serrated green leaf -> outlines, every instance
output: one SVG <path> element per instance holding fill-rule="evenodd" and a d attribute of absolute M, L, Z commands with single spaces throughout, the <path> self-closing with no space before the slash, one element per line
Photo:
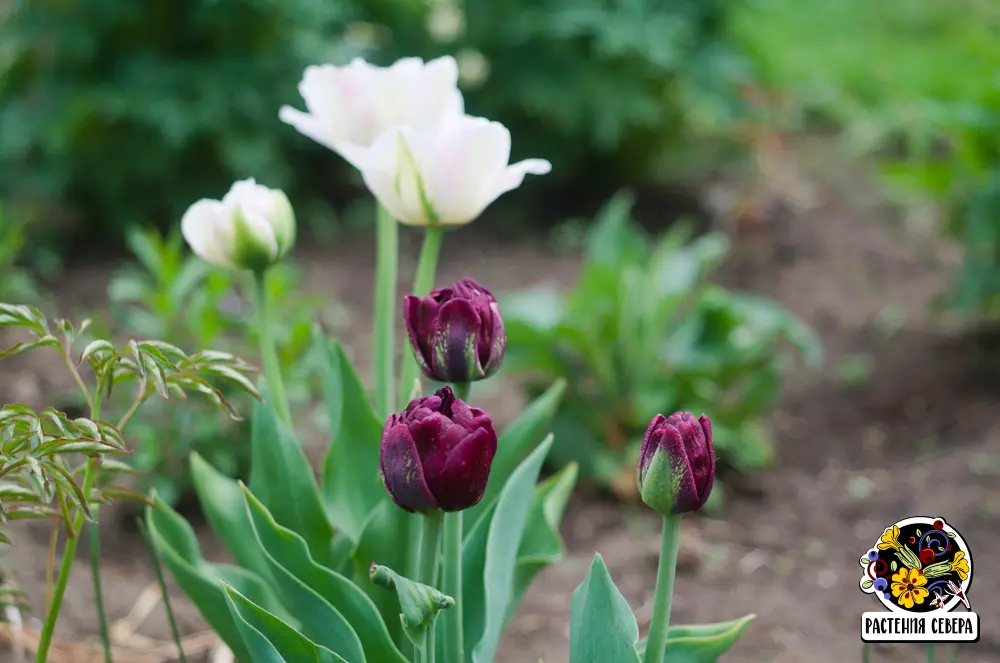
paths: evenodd
<path fill-rule="evenodd" d="M 600 555 L 596 553 L 585 580 L 573 591 L 571 602 L 570 639 L 570 663 L 591 663 L 599 661 L 622 663 L 640 663 L 640 656 L 635 649 L 639 637 L 639 631 L 634 614 L 627 602 L 615 585 Z"/>

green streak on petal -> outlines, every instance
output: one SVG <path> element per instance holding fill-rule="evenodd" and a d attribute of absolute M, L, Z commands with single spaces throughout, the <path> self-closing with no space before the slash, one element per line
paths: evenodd
<path fill-rule="evenodd" d="M 400 132 L 398 143 L 400 154 L 400 161 L 405 161 L 414 174 L 422 212 L 429 221 L 429 226 L 440 226 L 440 219 L 427 194 L 425 184 L 421 173 L 414 157 L 401 133 Z M 395 188 L 398 197 L 402 198 L 401 168 L 397 168 L 395 182 Z"/>

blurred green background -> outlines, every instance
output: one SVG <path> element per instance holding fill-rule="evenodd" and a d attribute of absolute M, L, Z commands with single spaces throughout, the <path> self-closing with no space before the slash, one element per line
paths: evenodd
<path fill-rule="evenodd" d="M 553 173 L 503 198 L 477 226 L 514 232 L 550 230 L 567 215 L 580 216 L 575 243 L 584 247 L 585 269 L 569 295 L 526 293 L 508 300 L 513 367 L 541 369 L 540 383 L 525 382 L 529 396 L 558 376 L 571 379 L 562 423 L 586 420 L 586 442 L 562 455 L 612 485 L 652 411 L 713 406 L 720 410 L 719 437 L 737 469 L 749 471 L 771 462 L 769 442 L 757 423 L 778 397 L 783 365 L 778 341 L 789 341 L 815 365 L 821 352 L 810 331 L 780 306 L 720 288 L 711 273 L 729 250 L 724 237 L 671 232 L 653 243 L 633 217 L 631 199 L 611 196 L 622 187 L 696 190 L 716 173 L 751 166 L 770 136 L 823 136 L 839 149 L 831 172 L 863 161 L 881 175 L 885 191 L 914 222 L 933 219 L 925 234 L 960 243 L 964 260 L 954 287 L 940 302 L 945 310 L 995 320 L 1000 312 L 1000 5 L 994 0 L 813 0 L 673 0 L 466 0 L 0 0 L 0 280 L 0 301 L 40 301 L 35 279 L 92 250 L 134 257 L 110 284 L 108 331 L 165 336 L 190 349 L 226 342 L 253 353 L 253 330 L 243 315 L 239 277 L 205 270 L 170 230 L 193 200 L 221 196 L 235 179 L 249 177 L 289 192 L 305 234 L 318 240 L 369 224 L 367 198 L 356 174 L 337 157 L 277 120 L 281 105 L 304 106 L 296 88 L 306 66 L 358 57 L 383 65 L 405 56 L 456 56 L 468 112 L 501 121 L 513 132 L 513 158 L 542 157 L 553 161 Z M 247 462 L 226 440 L 244 433 L 216 423 L 192 432 L 183 415 L 156 411 L 137 437 L 148 438 L 134 458 L 142 469 L 166 477 L 161 494 L 181 496 L 186 452 L 196 448 L 229 473 L 241 475 Z M 321 302 L 293 296 L 303 275 L 289 263 L 272 283 L 275 297 L 286 303 L 282 359 L 289 371 L 306 362 L 303 340 Z M 664 286 L 641 307 L 623 307 L 623 294 L 655 281 Z M 160 449 L 156 432 L 175 429 L 183 443 Z"/>

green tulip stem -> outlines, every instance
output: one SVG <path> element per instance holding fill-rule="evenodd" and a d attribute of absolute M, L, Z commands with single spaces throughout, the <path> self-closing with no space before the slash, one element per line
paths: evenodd
<path fill-rule="evenodd" d="M 414 278 L 412 293 L 417 296 L 426 296 L 430 291 L 434 282 L 440 250 L 443 238 L 442 228 L 429 227 L 424 230 L 423 242 Z M 418 374 L 418 368 L 409 340 L 405 338 L 402 351 L 400 387 L 401 409 L 406 406 Z M 407 550 L 417 550 L 420 545 L 420 529 L 411 518 L 405 536 L 408 543 Z M 412 578 L 420 571 L 419 562 L 414 554 L 407 555 L 406 576 Z"/>
<path fill-rule="evenodd" d="M 443 592 L 455 600 L 454 607 L 444 612 L 445 663 L 464 663 L 464 652 L 462 610 L 462 557 L 463 511 L 444 514 Z"/>
<path fill-rule="evenodd" d="M 870 663 L 870 645 L 867 643 L 863 643 L 861 648 L 862 654 L 862 663 Z"/>
<path fill-rule="evenodd" d="M 398 223 L 383 206 L 377 205 L 376 256 L 375 295 L 373 329 L 374 340 L 373 355 L 373 383 L 375 387 L 375 404 L 380 417 L 389 417 L 394 407 L 394 362 L 395 316 L 397 307 L 398 253 Z"/>
<path fill-rule="evenodd" d="M 443 238 L 443 229 L 439 227 L 427 227 L 424 232 L 423 241 L 413 282 L 412 294 L 418 297 L 424 297 L 429 293 L 433 286 L 436 274 L 439 256 Z M 401 399 L 407 399 L 418 373 L 418 367 L 408 338 L 403 345 L 400 386 L 401 384 Z M 403 401 L 399 407 L 405 407 L 407 403 Z"/>
<path fill-rule="evenodd" d="M 267 270 L 259 270 L 254 272 L 254 285 L 257 314 L 259 344 L 269 390 L 269 395 L 273 406 L 279 417 L 291 433 L 293 425 L 280 367 L 270 316 L 269 299 L 267 291 Z"/>
<path fill-rule="evenodd" d="M 471 383 L 467 382 L 463 383 L 455 383 L 451 386 L 456 397 L 463 401 L 468 402 L 469 397 L 471 390 Z"/>
<path fill-rule="evenodd" d="M 681 515 L 664 515 L 661 547 L 655 588 L 653 609 L 649 634 L 643 663 L 663 663 L 668 638 L 671 607 L 678 552 Z"/>
<path fill-rule="evenodd" d="M 935 652 L 933 644 L 927 643 L 925 645 L 926 659 L 927 663 L 935 663 Z"/>
<path fill-rule="evenodd" d="M 419 572 L 418 581 L 428 586 L 436 588 L 438 583 L 439 557 L 443 519 L 443 513 L 438 510 L 423 514 L 422 520 L 422 531 L 419 561 Z M 423 637 L 423 646 L 419 648 L 421 652 L 421 663 L 436 663 L 435 650 L 435 626 L 432 622 L 424 632 Z"/>

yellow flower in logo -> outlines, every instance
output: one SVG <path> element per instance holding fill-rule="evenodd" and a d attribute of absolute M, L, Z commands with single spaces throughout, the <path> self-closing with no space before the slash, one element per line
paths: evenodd
<path fill-rule="evenodd" d="M 959 576 L 962 581 L 966 580 L 969 574 L 970 568 L 964 552 L 958 550 L 950 564 L 951 570 L 955 571 Z"/>
<path fill-rule="evenodd" d="M 907 609 L 912 609 L 915 604 L 922 604 L 924 600 L 929 594 L 928 590 L 923 586 L 927 584 L 927 578 L 917 569 L 903 568 L 893 575 L 891 588 L 892 594 L 900 605 Z"/>
<path fill-rule="evenodd" d="M 898 550 L 901 546 L 898 540 L 900 533 L 900 529 L 898 526 L 894 526 L 885 530 L 877 545 L 878 549 L 883 550 L 894 549 Z"/>

